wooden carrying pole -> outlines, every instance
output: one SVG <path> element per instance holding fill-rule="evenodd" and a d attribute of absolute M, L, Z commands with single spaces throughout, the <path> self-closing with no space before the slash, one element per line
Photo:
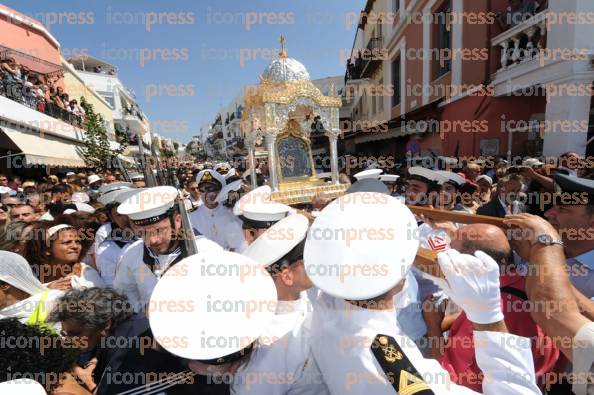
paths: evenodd
<path fill-rule="evenodd" d="M 494 225 L 504 229 L 508 228 L 504 224 L 502 218 L 485 216 L 460 212 L 442 210 L 424 207 L 412 206 L 406 206 L 416 215 L 421 215 L 430 220 L 437 221 L 450 221 L 456 223 L 471 224 L 480 223 Z M 437 252 L 429 249 L 419 248 L 414 264 L 420 270 L 435 277 L 445 278 L 437 261 Z"/>
<path fill-rule="evenodd" d="M 449 211 L 417 206 L 406 206 L 416 215 L 421 215 L 433 221 L 450 221 L 456 223 L 473 224 L 480 223 L 493 225 L 504 229 L 508 228 L 504 224 L 502 218 L 486 216 L 454 211 Z"/>

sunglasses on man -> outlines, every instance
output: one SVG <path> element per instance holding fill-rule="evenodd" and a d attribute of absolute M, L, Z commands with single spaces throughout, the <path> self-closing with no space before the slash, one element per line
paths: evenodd
<path fill-rule="evenodd" d="M 218 192 L 220 189 L 214 186 L 200 186 L 199 189 L 200 192 L 203 193 Z"/>

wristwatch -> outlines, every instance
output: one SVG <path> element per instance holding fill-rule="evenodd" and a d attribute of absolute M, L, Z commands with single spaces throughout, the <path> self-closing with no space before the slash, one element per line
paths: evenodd
<path fill-rule="evenodd" d="M 546 246 L 557 245 L 564 246 L 564 242 L 560 240 L 556 240 L 551 237 L 550 235 L 546 234 L 539 234 L 535 239 L 535 244 L 540 244 Z"/>

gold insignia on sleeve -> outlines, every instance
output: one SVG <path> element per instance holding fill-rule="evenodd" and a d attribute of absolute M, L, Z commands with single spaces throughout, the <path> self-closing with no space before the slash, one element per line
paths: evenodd
<path fill-rule="evenodd" d="M 422 391 L 430 390 L 430 387 L 421 379 L 404 370 L 400 371 L 399 384 L 399 395 L 413 395 Z"/>
<path fill-rule="evenodd" d="M 401 360 L 402 358 L 402 353 L 397 350 L 394 346 L 390 345 L 388 346 L 383 348 L 383 349 L 385 356 L 386 361 L 390 362 L 391 363 L 395 362 L 397 360 Z"/>
<path fill-rule="evenodd" d="M 435 395 L 430 386 L 424 381 L 423 377 L 411 362 L 409 358 L 396 339 L 388 335 L 378 334 L 370 348 L 377 362 L 383 371 L 386 377 L 390 378 L 390 383 L 398 395 Z"/>

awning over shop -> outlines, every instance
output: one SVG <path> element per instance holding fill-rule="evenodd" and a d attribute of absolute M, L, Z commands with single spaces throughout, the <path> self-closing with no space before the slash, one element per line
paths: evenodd
<path fill-rule="evenodd" d="M 370 142 L 386 140 L 394 138 L 403 137 L 404 135 L 399 127 L 399 129 L 397 129 L 385 132 L 368 132 L 358 136 L 355 139 L 355 143 L 360 144 Z"/>
<path fill-rule="evenodd" d="M 23 155 L 27 165 L 35 165 L 57 167 L 87 167 L 79 152 L 79 146 L 73 143 L 64 141 L 49 135 L 41 135 L 37 133 L 22 132 L 6 126 L 2 126 L 0 137 L 0 146 L 10 150 L 16 151 L 8 154 L 8 156 Z"/>

